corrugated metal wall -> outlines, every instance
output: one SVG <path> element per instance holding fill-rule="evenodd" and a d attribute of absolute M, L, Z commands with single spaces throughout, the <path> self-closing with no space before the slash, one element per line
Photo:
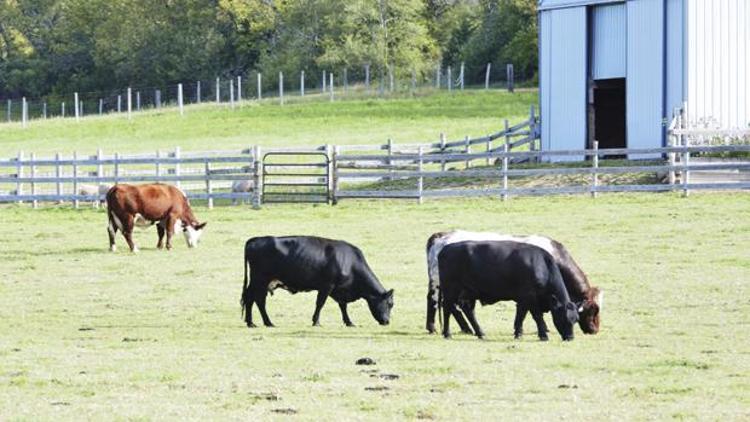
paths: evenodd
<path fill-rule="evenodd" d="M 750 3 L 746 0 L 684 0 L 688 2 L 687 61 L 687 84 L 688 118 L 691 123 L 698 125 L 707 124 L 724 128 L 747 128 L 750 123 L 750 84 L 747 79 L 750 72 L 750 14 Z"/>
<path fill-rule="evenodd" d="M 665 13 L 663 0 L 639 0 L 627 2 L 627 29 L 628 33 L 627 54 L 627 148 L 641 148 L 662 146 L 664 137 L 663 111 L 664 105 L 664 35 L 663 30 Z"/>
<path fill-rule="evenodd" d="M 587 13 L 585 7 L 578 7 L 543 11 L 540 15 L 540 98 L 541 104 L 543 148 L 550 149 L 579 149 L 585 147 L 586 131 L 587 53 Z M 580 159 L 580 157 L 570 157 L 567 159 Z"/>
<path fill-rule="evenodd" d="M 685 40 L 686 35 L 685 28 L 685 5 L 684 0 L 667 0 L 667 42 L 666 61 L 667 69 L 665 115 L 671 120 L 675 109 L 681 107 L 684 100 L 685 70 L 684 62 Z"/>
<path fill-rule="evenodd" d="M 592 49 L 591 62 L 593 79 L 602 79 L 621 78 L 626 76 L 627 14 L 625 2 L 620 4 L 594 6 L 592 13 Z"/>

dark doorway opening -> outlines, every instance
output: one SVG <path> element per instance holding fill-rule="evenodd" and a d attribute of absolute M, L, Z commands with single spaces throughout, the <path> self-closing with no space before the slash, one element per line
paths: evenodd
<path fill-rule="evenodd" d="M 593 81 L 593 120 L 593 139 L 599 141 L 599 149 L 626 148 L 626 78 L 617 78 Z"/>

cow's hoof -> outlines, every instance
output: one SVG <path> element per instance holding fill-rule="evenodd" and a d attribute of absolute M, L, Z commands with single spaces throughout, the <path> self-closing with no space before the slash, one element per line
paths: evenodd
<path fill-rule="evenodd" d="M 141 251 L 139 249 L 137 246 L 135 247 L 131 250 L 132 253 L 137 254 Z"/>
<path fill-rule="evenodd" d="M 269 328 L 275 328 L 275 325 L 272 323 L 265 323 L 264 325 Z"/>
<path fill-rule="evenodd" d="M 546 336 L 540 336 L 539 339 L 540 341 L 545 342 L 549 340 L 550 339 Z"/>
<path fill-rule="evenodd" d="M 257 328 L 257 325 L 253 323 L 248 323 L 247 326 L 249 328 Z"/>
<path fill-rule="evenodd" d="M 117 249 L 115 245 L 111 245 L 109 249 L 111 253 L 112 251 L 113 253 L 116 252 Z"/>
<path fill-rule="evenodd" d="M 519 340 L 522 339 L 523 334 L 521 333 L 514 333 L 514 338 L 515 340 Z"/>
<path fill-rule="evenodd" d="M 434 325 L 429 324 L 425 327 L 429 334 L 434 334 L 436 333 L 436 329 L 435 329 Z"/>
<path fill-rule="evenodd" d="M 355 324 L 350 322 L 351 323 L 348 323 L 344 324 L 348 327 L 356 327 L 356 325 Z"/>
<path fill-rule="evenodd" d="M 483 334 L 478 334 L 477 337 L 479 340 L 485 340 L 486 338 L 486 336 L 482 333 Z"/>
<path fill-rule="evenodd" d="M 563 341 L 565 342 L 569 342 L 574 340 L 574 337 L 572 336 L 568 337 L 563 337 Z"/>
<path fill-rule="evenodd" d="M 446 339 L 452 339 L 452 336 L 449 332 L 448 334 L 444 333 L 443 336 Z"/>

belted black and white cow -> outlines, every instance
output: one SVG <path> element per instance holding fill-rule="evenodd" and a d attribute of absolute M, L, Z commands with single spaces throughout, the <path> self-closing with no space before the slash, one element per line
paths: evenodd
<path fill-rule="evenodd" d="M 543 249 L 552 255 L 559 268 L 569 295 L 572 301 L 578 305 L 579 319 L 579 326 L 585 334 L 597 334 L 600 327 L 600 314 L 603 303 L 603 292 L 596 287 L 590 285 L 587 277 L 577 264 L 568 251 L 561 243 L 547 237 L 535 235 L 523 236 L 518 236 L 488 232 L 474 232 L 458 230 L 447 232 L 439 232 L 432 235 L 427 242 L 428 287 L 426 329 L 431 333 L 435 333 L 435 316 L 437 307 L 439 279 L 438 256 L 443 247 L 449 244 L 470 240 L 479 241 L 485 240 L 504 241 L 512 241 L 534 245 Z M 517 338 L 521 338 L 523 322 L 528 310 L 519 304 L 516 308 L 516 316 L 514 326 L 514 333 Z M 463 332 L 472 333 L 471 329 L 459 311 L 455 308 L 452 312 Z M 539 333 L 547 331 L 543 318 L 535 319 Z M 546 340 L 546 333 L 541 338 Z"/>
<path fill-rule="evenodd" d="M 443 334 L 447 339 L 451 336 L 449 324 L 451 311 L 458 305 L 464 312 L 476 335 L 480 338 L 484 338 L 484 333 L 478 323 L 474 314 L 474 305 L 477 300 L 484 305 L 507 300 L 512 300 L 530 311 L 535 319 L 541 318 L 541 314 L 548 311 L 552 313 L 554 324 L 564 341 L 574 339 L 573 326 L 578 320 L 577 307 L 570 299 L 559 269 L 552 255 L 540 248 L 531 244 L 509 241 L 465 241 L 446 245 L 440 253 L 438 260 L 442 305 L 446 310 L 443 317 Z"/>
<path fill-rule="evenodd" d="M 245 275 L 241 300 L 247 326 L 255 327 L 252 318 L 252 307 L 255 302 L 258 306 L 264 325 L 269 326 L 273 325 L 266 311 L 266 298 L 268 292 L 280 287 L 292 293 L 303 291 L 318 291 L 316 306 L 312 319 L 314 327 L 319 325 L 320 312 L 328 296 L 332 297 L 339 305 L 344 323 L 348 326 L 354 326 L 347 312 L 347 304 L 361 298 L 366 300 L 372 316 L 382 325 L 389 324 L 391 310 L 394 304 L 393 289 L 386 291 L 368 265 L 360 249 L 344 241 L 308 236 L 297 236 L 277 237 L 268 236 L 250 238 L 245 245 Z M 250 275 L 248 282 L 248 268 Z"/>

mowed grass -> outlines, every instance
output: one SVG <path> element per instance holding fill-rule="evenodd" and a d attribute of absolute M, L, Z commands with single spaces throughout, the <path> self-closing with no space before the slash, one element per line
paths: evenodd
<path fill-rule="evenodd" d="M 206 104 L 186 107 L 182 118 L 175 107 L 133 114 L 133 120 L 128 122 L 126 113 L 102 116 L 88 116 L 77 123 L 73 118 L 31 121 L 27 129 L 22 129 L 20 123 L 0 123 L 0 157 L 13 157 L 20 151 L 33 152 L 40 156 L 48 156 L 57 152 L 90 154 L 101 148 L 107 153 L 144 153 L 161 149 L 170 151 L 179 146 L 183 151 L 238 150 L 254 145 L 269 146 L 318 146 L 326 144 L 385 144 L 390 137 L 395 143 L 437 142 L 440 132 L 446 133 L 449 140 L 457 140 L 467 136 L 476 137 L 499 131 L 503 128 L 503 119 L 516 123 L 528 118 L 530 106 L 537 103 L 536 90 L 527 90 L 514 93 L 493 90 L 446 93 L 430 93 L 413 98 L 345 99 L 332 102 L 297 102 L 281 106 L 271 100 L 260 103 L 247 101 L 233 111 L 226 105 Z"/>
<path fill-rule="evenodd" d="M 0 419 L 268 419 L 293 414 L 304 420 L 482 419 L 597 420 L 660 419 L 750 419 L 750 195 L 700 193 L 686 199 L 672 194 L 605 195 L 595 200 L 583 196 L 536 198 L 443 200 L 430 202 L 344 201 L 337 206 L 267 206 L 259 212 L 242 206 L 195 210 L 199 218 L 210 222 L 201 247 L 189 251 L 180 238 L 172 252 L 155 250 L 155 229 L 136 234 L 143 251 L 137 256 L 126 252 L 118 234 L 119 253 L 108 253 L 104 211 L 47 206 L 37 211 L 25 206 L 0 207 Z M 532 319 L 526 320 L 526 338 L 512 340 L 513 303 L 479 308 L 477 317 L 489 336 L 484 342 L 459 333 L 450 341 L 424 333 L 426 278 L 424 242 L 432 232 L 452 228 L 546 234 L 564 242 L 595 284 L 606 290 L 601 333 L 591 337 L 578 332 L 575 341 L 563 344 L 554 330 L 546 344 L 535 339 Z M 315 294 L 278 292 L 269 298 L 268 310 L 278 328 L 247 329 L 241 319 L 239 302 L 243 270 L 243 245 L 248 236 L 311 234 L 345 239 L 361 247 L 382 284 L 396 291 L 391 326 L 378 326 L 361 300 L 349 307 L 357 328 L 343 327 L 337 306 L 330 300 L 323 310 L 321 328 L 310 326 Z M 355 366 L 361 356 L 375 359 L 376 366 Z"/>

